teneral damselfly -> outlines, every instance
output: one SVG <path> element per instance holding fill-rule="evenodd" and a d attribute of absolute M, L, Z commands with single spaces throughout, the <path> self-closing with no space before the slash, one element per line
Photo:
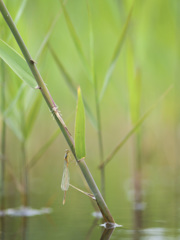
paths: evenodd
<path fill-rule="evenodd" d="M 64 192 L 63 202 L 63 206 L 65 204 L 66 194 L 67 189 L 68 191 L 69 186 L 70 176 L 68 167 L 69 163 L 69 159 L 70 151 L 68 150 L 67 149 L 64 157 L 64 166 L 62 180 L 61 184 L 61 188 Z"/>

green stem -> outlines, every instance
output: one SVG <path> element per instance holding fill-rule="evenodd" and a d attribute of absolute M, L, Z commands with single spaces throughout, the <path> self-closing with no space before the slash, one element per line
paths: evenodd
<path fill-rule="evenodd" d="M 96 198 L 97 203 L 104 217 L 105 221 L 111 222 L 115 222 L 101 194 L 88 168 L 85 162 L 86 161 L 78 161 L 78 160 L 75 153 L 74 141 L 63 120 L 52 97 L 51 96 L 41 76 L 25 45 L 12 19 L 9 13 L 2 0 L 0 0 L 0 10 L 3 16 L 14 36 L 27 62 L 35 78 L 39 88 L 48 106 L 59 126 L 69 146 L 84 176 L 91 190 Z"/>
<path fill-rule="evenodd" d="M 97 122 L 98 140 L 99 144 L 100 160 L 100 164 L 102 164 L 104 160 L 103 146 L 102 135 L 101 121 L 100 108 L 100 104 L 98 94 L 98 89 L 96 76 L 95 72 L 94 53 L 94 38 L 93 34 L 92 17 L 90 7 L 87 0 L 87 4 L 89 19 L 89 29 L 90 51 L 91 69 L 91 73 L 93 81 L 94 91 L 95 100 L 96 112 Z M 101 191 L 104 198 L 105 198 L 105 169 L 103 166 L 101 169 Z"/>
<path fill-rule="evenodd" d="M 26 165 L 27 161 L 26 150 L 26 144 L 24 140 L 21 144 L 22 161 L 23 173 L 23 180 L 22 178 L 23 182 L 23 194 L 22 198 L 24 206 L 28 206 L 28 173 Z"/>
<path fill-rule="evenodd" d="M 23 194 L 22 199 L 24 206 L 28 206 L 28 177 L 27 162 L 27 158 L 26 145 L 25 132 L 26 128 L 25 121 L 25 116 L 24 105 L 22 105 L 21 108 L 21 128 L 23 135 L 23 139 L 21 143 L 21 147 L 22 161 L 22 172 L 23 172 L 22 176 L 23 190 Z"/>
<path fill-rule="evenodd" d="M 97 91 L 97 82 L 98 81 L 94 80 L 94 89 L 95 95 L 96 111 L 97 117 L 98 133 L 98 137 L 100 153 L 100 163 L 102 164 L 104 160 L 103 145 L 102 137 L 101 122 L 100 109 L 98 96 Z M 101 191 L 104 198 L 105 198 L 105 170 L 104 165 L 101 169 Z"/>
<path fill-rule="evenodd" d="M 1 140 L 1 155 L 2 153 L 1 162 L 1 174 L 0 187 L 1 205 L 1 206 L 2 211 L 5 207 L 5 198 L 4 200 L 5 190 L 4 186 L 5 180 L 5 158 L 6 140 L 6 125 L 4 119 L 2 119 L 2 123 Z M 1 105 L 2 113 L 5 109 L 5 79 L 4 68 L 4 64 L 1 60 L 1 84 Z"/>
<path fill-rule="evenodd" d="M 133 139 L 135 141 L 131 142 L 133 143 L 133 156 L 132 158 L 133 162 L 133 166 L 134 184 L 134 202 L 136 205 L 141 203 L 142 201 L 142 169 L 141 152 L 140 146 L 141 142 L 141 137 L 140 132 L 137 132 Z"/>

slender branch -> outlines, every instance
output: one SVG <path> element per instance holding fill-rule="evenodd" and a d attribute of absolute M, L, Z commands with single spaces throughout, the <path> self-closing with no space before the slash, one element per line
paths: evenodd
<path fill-rule="evenodd" d="M 9 13 L 2 0 L 0 0 L 0 10 L 3 16 L 14 36 L 27 62 L 35 78 L 39 88 L 48 106 L 61 130 L 74 156 L 87 182 L 96 199 L 96 201 L 104 217 L 105 221 L 111 222 L 115 222 L 101 194 L 88 168 L 84 160 L 80 161 L 78 161 L 78 160 L 75 153 L 74 141 L 63 120 L 58 110 L 56 105 L 47 88 L 40 74 L 25 45 L 13 21 Z"/>

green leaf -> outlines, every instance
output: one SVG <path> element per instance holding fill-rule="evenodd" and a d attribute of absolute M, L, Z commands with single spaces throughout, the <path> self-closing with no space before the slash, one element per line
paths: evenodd
<path fill-rule="evenodd" d="M 14 99 L 9 102 L 8 103 L 8 107 L 2 114 L 5 121 L 7 125 L 14 133 L 21 142 L 22 140 L 23 142 L 24 138 L 20 122 L 21 122 L 21 119 L 20 110 L 18 106 L 18 102 L 22 100 L 21 99 L 24 93 L 25 87 L 26 85 L 23 83 L 22 83 L 17 92 L 13 98 Z"/>
<path fill-rule="evenodd" d="M 13 131 L 16 136 L 21 142 L 24 141 L 24 137 L 20 127 L 20 124 L 18 120 L 16 120 L 14 116 L 10 117 L 7 117 L 5 120 L 6 123 L 9 128 Z"/>
<path fill-rule="evenodd" d="M 17 75 L 20 79 L 26 82 L 26 84 L 27 84 L 33 88 L 35 88 L 37 84 L 28 66 L 28 65 L 24 59 L 12 48 L 3 41 L 0 38 L 0 58 L 2 58 L 2 59 Z"/>
<path fill-rule="evenodd" d="M 92 16 L 91 10 L 88 0 L 87 3 L 88 16 L 89 30 L 89 47 L 90 53 L 89 51 L 90 55 L 91 68 L 91 72 L 93 80 L 94 85 L 96 85 L 95 80 L 96 80 L 95 75 L 94 59 L 94 35 L 93 31 Z"/>
<path fill-rule="evenodd" d="M 114 149 L 112 152 L 106 159 L 103 163 L 99 165 L 99 168 L 101 168 L 105 166 L 108 162 L 110 162 L 115 155 L 124 145 L 127 141 L 137 130 L 143 123 L 155 108 L 165 97 L 169 92 L 172 89 L 173 85 L 171 85 L 161 96 L 151 107 L 147 110 L 137 122 L 134 126 L 126 135 Z"/>
<path fill-rule="evenodd" d="M 26 127 L 27 125 L 26 130 L 25 137 L 27 138 L 31 132 L 31 131 L 36 119 L 37 119 L 37 115 L 38 115 L 41 104 L 41 102 L 42 98 L 40 94 L 39 93 L 34 101 L 34 103 L 33 103 L 29 113 L 28 112 Z"/>
<path fill-rule="evenodd" d="M 84 158 L 86 154 L 85 153 L 85 117 L 84 106 L 81 93 L 80 86 L 78 89 L 78 99 L 76 115 L 75 130 L 75 149 L 76 155 L 78 160 Z"/>
<path fill-rule="evenodd" d="M 138 68 L 135 69 L 135 64 L 136 66 L 134 59 L 132 45 L 130 42 L 128 45 L 127 43 L 127 74 L 128 86 L 129 100 L 130 108 L 131 120 L 134 125 L 138 120 L 140 117 L 140 113 L 141 95 L 141 70 Z"/>
<path fill-rule="evenodd" d="M 69 16 L 67 10 L 66 12 L 66 8 L 65 8 L 62 0 L 60 0 L 60 2 L 62 9 L 66 22 L 66 23 L 68 27 L 68 31 L 69 29 L 70 34 L 75 46 L 80 58 L 84 68 L 89 80 L 92 82 L 92 80 L 89 67 L 87 61 L 87 60 L 83 51 L 83 50 L 80 39 L 79 38 L 76 32 L 75 27 L 74 27 L 72 22 Z"/>
<path fill-rule="evenodd" d="M 51 136 L 47 141 L 38 151 L 32 158 L 27 165 L 28 169 L 32 168 L 38 161 L 48 149 L 56 139 L 62 132 L 60 132 L 59 127 Z"/>
<path fill-rule="evenodd" d="M 11 102 L 12 103 L 8 103 L 8 107 L 3 113 L 3 117 L 5 118 L 9 117 L 10 114 L 14 111 L 15 111 L 16 106 L 18 101 L 19 101 L 22 96 L 25 86 L 25 85 L 23 82 L 22 84 L 19 88 L 19 89 L 14 98 Z"/>
<path fill-rule="evenodd" d="M 130 21 L 132 15 L 133 5 L 132 6 L 129 13 L 121 34 L 117 45 L 114 51 L 114 53 L 111 62 L 107 71 L 105 77 L 102 89 L 100 95 L 100 99 L 101 101 L 103 97 L 106 89 L 111 77 L 115 67 L 123 45 L 127 32 Z"/>
<path fill-rule="evenodd" d="M 50 27 L 41 44 L 39 48 L 37 53 L 36 54 L 35 60 L 36 58 L 36 60 L 39 59 L 40 56 L 48 42 L 50 37 L 51 36 L 55 26 L 60 16 L 60 12 L 55 18 Z"/>
<path fill-rule="evenodd" d="M 74 81 L 71 76 L 70 76 L 61 62 L 54 51 L 51 47 L 52 46 L 48 45 L 50 51 L 58 67 L 58 68 L 60 71 L 63 77 L 69 88 L 75 97 L 76 97 L 76 91 L 77 93 L 76 89 L 77 89 L 74 83 Z M 83 97 L 84 105 L 85 109 L 91 123 L 96 130 L 97 128 L 97 122 L 88 104 Z"/>
<path fill-rule="evenodd" d="M 15 22 L 16 26 L 19 21 L 23 13 L 27 3 L 27 0 L 23 0 L 20 6 L 18 11 L 14 20 L 14 24 Z M 7 37 L 7 42 L 9 42 L 9 41 L 13 35 L 12 34 L 10 31 L 8 38 Z"/>

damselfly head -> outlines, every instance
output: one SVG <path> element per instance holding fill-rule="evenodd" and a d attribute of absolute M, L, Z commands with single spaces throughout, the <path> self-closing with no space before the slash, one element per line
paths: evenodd
<path fill-rule="evenodd" d="M 66 148 L 65 153 L 65 154 L 64 158 L 67 162 L 69 157 L 70 152 L 71 151 L 67 149 Z"/>

